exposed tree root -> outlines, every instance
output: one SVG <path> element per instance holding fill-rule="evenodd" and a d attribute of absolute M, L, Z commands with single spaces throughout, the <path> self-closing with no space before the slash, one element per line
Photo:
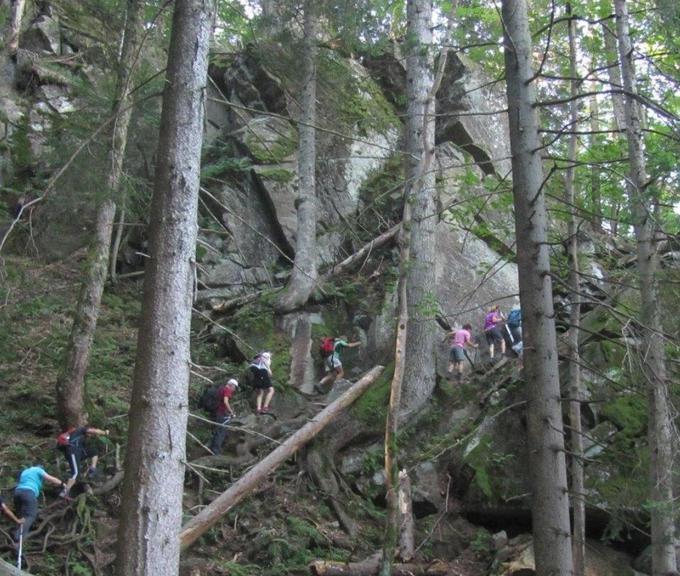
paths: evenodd
<path fill-rule="evenodd" d="M 320 489 L 329 497 L 330 503 L 340 523 L 343 528 L 351 538 L 355 538 L 358 534 L 359 530 L 357 523 L 351 518 L 340 501 L 340 490 L 334 474 L 334 466 L 320 450 L 312 448 L 307 452 L 306 465 L 307 470 L 313 480 Z"/>

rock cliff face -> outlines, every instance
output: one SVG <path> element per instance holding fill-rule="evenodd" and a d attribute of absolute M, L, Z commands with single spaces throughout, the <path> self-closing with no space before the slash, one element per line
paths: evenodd
<path fill-rule="evenodd" d="M 199 247 L 198 299 L 218 309 L 225 300 L 282 284 L 294 253 L 296 226 L 297 156 L 300 78 L 298 48 L 275 45 L 248 47 L 240 53 L 217 58 L 210 71 L 205 134 L 203 184 Z M 317 178 L 319 268 L 323 271 L 399 221 L 401 213 L 401 147 L 405 72 L 400 60 L 393 55 L 349 59 L 330 49 L 322 49 L 319 60 Z M 503 178 L 509 171 L 507 127 L 501 117 L 487 113 L 505 108 L 503 98 L 476 68 L 455 56 L 450 57 L 438 98 L 437 155 L 439 222 L 436 296 L 443 314 L 451 323 L 480 322 L 483 308 L 490 302 L 512 303 L 518 291 L 515 265 L 509 262 L 512 226 L 508 211 L 497 210 L 479 233 L 468 203 L 485 194 L 484 180 Z M 16 127 L 5 137 L 24 137 L 33 173 L 55 152 L 54 124 L 74 114 L 82 103 L 75 86 L 79 80 L 102 85 L 95 63 L 102 56 L 90 40 L 61 25 L 56 15 L 36 13 L 23 37 L 16 63 L 6 63 L 1 94 L 6 126 Z M 36 238 L 44 255 L 62 256 L 83 244 L 96 187 L 96 169 L 79 170 L 90 175 L 79 183 L 65 176 L 50 195 L 49 209 L 41 219 Z M 366 337 L 365 359 L 390 355 L 393 337 L 393 297 L 389 292 L 369 310 L 343 324 Z M 149 176 L 153 142 L 133 134 L 128 150 L 128 170 Z M 385 253 L 385 264 L 366 269 L 378 276 L 396 265 L 396 253 Z M 282 321 L 291 338 L 295 337 L 297 322 Z M 296 371 L 310 381 L 309 369 L 298 367 Z M 78 53 L 77 66 L 67 57 Z M 57 57 L 63 64 L 47 63 Z M 138 239 L 143 252 L 143 235 Z"/>
<path fill-rule="evenodd" d="M 261 54 L 246 51 L 221 68 L 213 68 L 207 127 L 208 146 L 226 142 L 245 168 L 235 181 L 232 173 L 227 182 L 207 181 L 206 185 L 219 202 L 218 216 L 232 234 L 215 246 L 221 254 L 207 256 L 201 279 L 206 288 L 201 297 L 230 297 L 273 281 L 272 271 L 292 257 L 296 224 L 295 202 L 297 179 L 296 153 L 298 104 L 295 98 L 296 78 L 282 76 L 282 57 L 265 60 Z M 398 158 L 401 128 L 399 100 L 395 95 L 402 94 L 404 69 L 394 60 L 366 61 L 366 65 L 328 51 L 321 54 L 319 104 L 321 114 L 318 149 L 319 265 L 324 269 L 382 231 L 390 215 L 400 215 L 399 188 L 388 198 L 393 205 L 382 223 L 373 208 L 377 200 L 369 188 L 371 180 L 398 170 L 393 159 Z M 471 172 L 479 183 L 488 175 L 506 175 L 509 168 L 507 130 L 502 121 L 473 113 L 504 109 L 503 99 L 487 87 L 480 72 L 474 72 L 460 60 L 451 59 L 438 100 L 439 112 L 444 119 L 438 130 L 438 171 L 441 181 L 439 205 L 447 208 L 475 190 L 461 182 Z M 508 304 L 518 292 L 515 265 L 507 262 L 493 249 L 506 244 L 508 234 L 499 234 L 493 247 L 473 234 L 463 232 L 445 208 L 440 215 L 438 277 L 437 295 L 451 320 L 477 319 L 484 304 L 507 297 Z M 507 213 L 498 219 L 498 230 L 507 230 Z M 352 91 L 352 102 L 338 100 L 338 96 Z M 207 234 L 204 240 L 215 245 L 215 238 Z"/>
<path fill-rule="evenodd" d="M 226 226 L 228 236 L 205 232 L 201 240 L 212 247 L 202 258 L 199 297 L 218 309 L 224 301 L 257 289 L 280 285 L 293 254 L 296 233 L 297 131 L 299 79 L 288 54 L 279 46 L 268 46 L 266 53 L 253 47 L 212 69 L 206 133 L 209 164 L 217 165 L 222 155 L 229 154 L 240 171 L 230 169 L 204 180 L 213 202 L 210 217 Z M 396 58 L 386 55 L 379 59 L 350 60 L 326 49 L 320 53 L 318 103 L 319 111 L 317 180 L 319 268 L 323 271 L 398 221 L 401 214 L 401 186 L 376 186 L 376 181 L 399 182 L 405 70 Z M 506 177 L 510 164 L 505 121 L 486 113 L 506 108 L 503 99 L 470 64 L 454 57 L 449 62 L 438 100 L 438 113 L 442 119 L 437 130 L 437 158 L 439 219 L 436 299 L 449 323 L 481 322 L 484 308 L 496 300 L 508 307 L 517 300 L 518 286 L 515 265 L 502 256 L 511 256 L 511 212 L 497 212 L 481 237 L 460 228 L 471 197 L 484 194 L 483 179 Z M 394 297 L 389 292 L 368 312 L 340 323 L 366 341 L 357 365 L 363 368 L 369 361 L 390 356 L 394 339 Z M 324 316 L 281 321 L 296 350 L 290 377 L 293 384 L 310 391 L 314 378 L 311 338 L 313 323 L 328 323 Z M 386 256 L 395 266 L 396 252 Z"/>

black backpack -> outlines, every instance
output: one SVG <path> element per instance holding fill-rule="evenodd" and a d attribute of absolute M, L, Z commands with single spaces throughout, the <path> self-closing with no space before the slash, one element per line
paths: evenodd
<path fill-rule="evenodd" d="M 198 406 L 205 411 L 212 415 L 216 413 L 220 402 L 220 392 L 223 387 L 223 384 L 210 384 L 204 389 L 199 399 Z"/>

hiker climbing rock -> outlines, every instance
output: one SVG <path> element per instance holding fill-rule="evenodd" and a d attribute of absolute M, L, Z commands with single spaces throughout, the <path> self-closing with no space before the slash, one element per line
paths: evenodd
<path fill-rule="evenodd" d="M 336 380 L 344 378 L 344 372 L 342 363 L 340 353 L 343 348 L 354 348 L 361 345 L 361 341 L 347 342 L 346 336 L 342 336 L 338 339 L 332 339 L 332 348 L 329 353 L 325 356 L 324 364 L 326 374 L 314 388 L 317 393 L 324 393 L 325 386 L 329 384 L 332 385 Z M 328 344 L 328 338 L 323 338 L 320 349 L 323 356 L 327 348 L 331 348 Z"/>
<path fill-rule="evenodd" d="M 506 323 L 507 328 L 509 329 L 512 340 L 513 346 L 522 341 L 522 315 L 520 306 L 514 306 L 508 315 Z"/>
<path fill-rule="evenodd" d="M 459 381 L 462 379 L 463 365 L 465 357 L 465 347 L 477 348 L 478 344 L 472 342 L 472 327 L 469 323 L 464 325 L 461 329 L 453 330 L 446 335 L 451 338 L 450 345 L 450 356 L 448 368 L 448 373 L 451 374 L 456 370 L 456 376 Z"/>
<path fill-rule="evenodd" d="M 271 352 L 261 352 L 254 358 L 249 366 L 253 384 L 257 391 L 256 402 L 256 410 L 257 414 L 267 414 L 270 410 L 270 404 L 275 391 L 272 384 L 271 378 L 272 374 L 271 367 Z"/>
<path fill-rule="evenodd" d="M 495 305 L 486 313 L 484 324 L 484 330 L 487 343 L 489 346 L 489 355 L 491 360 L 493 360 L 495 355 L 495 346 L 499 344 L 500 348 L 501 358 L 505 353 L 505 341 L 502 334 L 500 326 L 505 319 L 501 311 L 499 305 Z"/>
<path fill-rule="evenodd" d="M 19 480 L 14 492 L 14 505 L 17 515 L 24 520 L 17 529 L 15 535 L 15 541 L 25 540 L 38 513 L 38 498 L 42 489 L 43 482 L 46 481 L 51 484 L 65 488 L 65 483 L 60 479 L 47 473 L 42 466 L 37 465 L 25 469 L 20 473 Z"/>
<path fill-rule="evenodd" d="M 108 436 L 110 431 L 87 426 L 82 426 L 77 428 L 72 427 L 61 433 L 57 438 L 57 448 L 62 451 L 68 463 L 70 469 L 71 475 L 67 481 L 64 489 L 60 495 L 62 497 L 66 497 L 78 478 L 79 472 L 79 467 L 82 461 L 86 460 L 90 460 L 87 476 L 92 479 L 96 478 L 98 474 L 97 468 L 99 453 L 96 445 L 89 445 L 86 441 L 88 437 L 97 436 Z"/>
<path fill-rule="evenodd" d="M 216 405 L 213 416 L 216 426 L 211 439 L 209 447 L 213 454 L 218 455 L 221 453 L 222 447 L 228 433 L 226 425 L 234 416 L 234 412 L 230 404 L 230 400 L 239 386 L 238 380 L 230 378 L 225 385 L 218 387 L 216 397 Z"/>

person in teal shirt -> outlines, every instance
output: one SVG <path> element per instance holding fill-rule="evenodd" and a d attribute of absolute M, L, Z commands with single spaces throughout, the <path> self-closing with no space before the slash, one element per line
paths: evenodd
<path fill-rule="evenodd" d="M 18 541 L 23 535 L 24 539 L 28 534 L 31 526 L 37 517 L 38 511 L 38 498 L 42 489 L 43 482 L 46 481 L 51 484 L 64 488 L 65 484 L 59 478 L 49 475 L 42 466 L 33 466 L 23 470 L 19 476 L 19 480 L 14 493 L 14 504 L 18 516 L 23 519 L 23 523 L 17 528 L 15 538 Z"/>
<path fill-rule="evenodd" d="M 333 352 L 325 359 L 325 364 L 326 374 L 314 388 L 319 393 L 324 393 L 324 389 L 327 384 L 333 385 L 337 379 L 342 379 L 344 375 L 343 365 L 340 357 L 340 353 L 343 348 L 353 348 L 361 345 L 361 341 L 347 342 L 346 337 L 342 336 L 338 339 L 335 339 Z"/>

